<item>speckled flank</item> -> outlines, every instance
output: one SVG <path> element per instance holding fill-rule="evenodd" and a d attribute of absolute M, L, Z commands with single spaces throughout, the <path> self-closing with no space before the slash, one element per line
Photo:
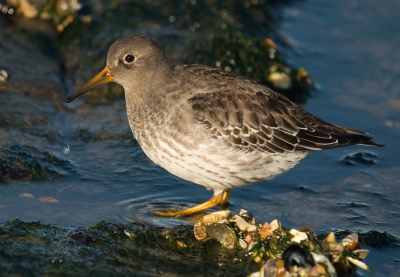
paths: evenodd
<path fill-rule="evenodd" d="M 155 130 L 161 131 L 153 125 L 147 126 L 140 132 L 135 132 L 135 125 L 131 123 L 136 138 L 140 144 L 143 150 L 149 158 L 173 174 L 190 181 L 210 189 L 216 189 L 220 190 L 233 188 L 251 184 L 258 181 L 270 179 L 280 174 L 294 166 L 298 161 L 307 155 L 307 151 L 302 151 L 285 155 L 267 153 L 259 151 L 245 152 L 237 149 L 226 143 L 223 138 L 214 138 L 206 132 L 208 130 L 202 125 L 195 125 L 190 135 L 165 128 L 160 132 L 155 132 Z M 179 139 L 172 139 L 179 136 Z"/>

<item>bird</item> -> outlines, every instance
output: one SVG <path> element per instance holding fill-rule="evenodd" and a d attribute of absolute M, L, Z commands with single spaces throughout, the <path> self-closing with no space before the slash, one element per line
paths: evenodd
<path fill-rule="evenodd" d="M 156 216 L 175 217 L 186 216 L 206 210 L 218 205 L 226 209 L 231 190 L 236 188 L 271 179 L 289 170 L 309 154 L 316 151 L 352 145 L 385 146 L 373 140 L 369 133 L 329 123 L 308 112 L 279 93 L 251 79 L 229 72 L 198 64 L 173 65 L 154 39 L 143 35 L 128 35 L 115 41 L 109 49 L 105 68 L 72 94 L 65 102 L 70 102 L 79 96 L 96 87 L 109 82 L 115 82 L 124 88 L 127 114 L 130 127 L 136 140 L 144 152 L 152 161 L 172 174 L 213 191 L 212 197 L 207 201 L 183 210 L 155 211 Z"/>

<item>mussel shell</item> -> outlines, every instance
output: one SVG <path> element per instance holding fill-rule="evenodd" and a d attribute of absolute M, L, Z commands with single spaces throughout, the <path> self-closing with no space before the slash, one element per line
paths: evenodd
<path fill-rule="evenodd" d="M 247 249 L 248 247 L 248 245 L 246 241 L 242 239 L 239 239 L 239 246 L 243 249 Z"/>
<path fill-rule="evenodd" d="M 224 224 L 218 223 L 214 223 L 206 227 L 206 230 L 208 234 L 209 234 L 217 240 L 225 247 L 229 249 L 234 249 L 236 245 L 237 239 L 236 235 L 233 229 L 232 229 L 228 226 Z"/>
<path fill-rule="evenodd" d="M 222 211 L 216 212 L 209 214 L 205 215 L 200 221 L 206 225 L 206 226 L 211 224 L 214 223 L 221 221 L 225 219 L 230 215 L 230 211 L 229 210 L 226 210 Z"/>
<path fill-rule="evenodd" d="M 6 81 L 8 77 L 8 73 L 4 70 L 0 70 L 0 82 L 6 82 Z"/>
<path fill-rule="evenodd" d="M 358 267 L 364 270 L 369 271 L 370 271 L 369 267 L 363 262 L 358 260 L 351 257 L 346 257 L 347 260 Z"/>
<path fill-rule="evenodd" d="M 263 240 L 267 238 L 268 237 L 269 237 L 273 236 L 273 232 L 271 231 L 271 227 L 269 223 L 267 222 L 265 222 L 263 226 L 259 229 L 259 233 L 261 240 Z"/>
<path fill-rule="evenodd" d="M 205 230 L 205 226 L 202 222 L 199 222 L 195 223 L 193 230 L 194 231 L 194 235 L 197 240 L 205 240 L 207 237 L 206 228 Z"/>
<path fill-rule="evenodd" d="M 276 277 L 278 272 L 278 270 L 276 262 L 274 259 L 269 259 L 264 266 L 264 277 Z"/>
<path fill-rule="evenodd" d="M 337 277 L 337 274 L 335 268 L 327 257 L 323 255 L 311 252 L 311 254 L 315 263 L 318 265 L 322 265 L 329 274 L 328 276 L 335 277 Z"/>
<path fill-rule="evenodd" d="M 330 232 L 326 238 L 326 241 L 329 243 L 336 243 L 336 237 L 334 233 L 332 232 Z"/>
<path fill-rule="evenodd" d="M 281 223 L 276 219 L 274 219 L 270 224 L 270 230 L 273 232 L 278 229 L 281 228 Z"/>
<path fill-rule="evenodd" d="M 347 243 L 354 242 L 358 242 L 359 238 L 358 237 L 358 233 L 353 232 L 353 233 L 350 234 L 346 236 L 342 239 L 342 242 L 345 246 L 346 244 Z"/>
<path fill-rule="evenodd" d="M 309 227 L 308 226 L 304 226 L 300 228 L 299 227 L 298 231 L 306 233 L 308 237 L 308 239 L 313 241 L 317 239 L 316 233 Z"/>
<path fill-rule="evenodd" d="M 351 251 L 355 250 L 360 244 L 359 241 L 358 234 L 356 233 L 352 233 L 346 236 L 342 239 L 342 244 L 346 247 Z"/>
<path fill-rule="evenodd" d="M 253 232 L 257 231 L 257 226 L 253 224 L 246 222 L 241 216 L 237 215 L 235 217 L 236 225 L 240 230 L 244 231 Z"/>
<path fill-rule="evenodd" d="M 369 250 L 367 249 L 356 249 L 358 250 L 354 250 L 353 253 L 357 254 L 360 260 L 364 260 L 367 256 L 369 254 Z"/>
<path fill-rule="evenodd" d="M 311 267 L 315 264 L 307 260 L 307 255 L 306 251 L 302 249 L 299 245 L 295 244 L 291 245 L 285 250 L 283 254 L 283 258 L 285 266 L 285 269 L 290 272 L 290 268 L 294 266 L 305 268 L 313 268 Z"/>
<path fill-rule="evenodd" d="M 251 223 L 252 223 L 253 218 L 254 218 L 252 214 L 248 211 L 242 209 L 239 213 L 239 216 L 243 218 L 246 222 Z"/>
<path fill-rule="evenodd" d="M 291 239 L 292 243 L 293 242 L 301 243 L 299 242 L 304 241 L 308 239 L 308 237 L 306 233 L 305 232 L 301 232 L 295 229 L 292 229 L 291 228 L 290 233 L 293 237 Z"/>

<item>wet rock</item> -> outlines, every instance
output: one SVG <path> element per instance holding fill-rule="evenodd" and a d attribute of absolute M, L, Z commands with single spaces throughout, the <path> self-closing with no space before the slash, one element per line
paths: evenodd
<path fill-rule="evenodd" d="M 342 160 L 345 164 L 354 165 L 358 163 L 365 164 L 376 164 L 378 156 L 374 153 L 370 152 L 364 152 L 358 152 L 351 154 L 350 154 L 343 158 L 343 160 Z"/>
<path fill-rule="evenodd" d="M 86 244 L 91 244 L 95 242 L 95 239 L 91 236 L 80 231 L 76 231 L 70 234 L 71 239 L 72 239 L 79 242 Z"/>
<path fill-rule="evenodd" d="M 13 180 L 30 180 L 32 179 L 32 175 L 31 172 L 25 169 L 21 168 L 2 168 L 1 176 L 2 174 L 3 178 Z"/>
<path fill-rule="evenodd" d="M 269 14 L 270 4 L 266 2 L 256 2 L 247 7 L 240 1 L 215 3 L 200 1 L 185 2 L 177 6 L 174 1 L 141 1 L 126 2 L 123 6 L 110 2 L 92 2 L 88 5 L 91 15 L 78 14 L 71 23 L 61 32 L 58 42 L 60 52 L 65 62 L 66 78 L 73 88 L 77 88 L 87 81 L 104 67 L 109 46 L 120 37 L 130 34 L 138 33 L 151 36 L 159 43 L 173 63 L 199 63 L 247 76 L 260 82 L 269 85 L 283 93 L 290 96 L 309 92 L 311 86 L 303 85 L 311 80 L 305 70 L 293 70 L 286 66 L 280 58 L 276 44 L 270 39 L 266 38 L 270 29 Z M 108 102 L 113 99 L 123 97 L 122 87 L 110 84 L 97 89 L 88 95 L 82 95 L 86 102 L 96 105 Z M 278 70 L 287 72 L 287 80 L 291 85 L 283 87 L 275 86 L 268 78 L 270 73 Z M 263 35 L 255 35 L 256 32 Z"/>
<path fill-rule="evenodd" d="M 61 77 L 61 67 L 56 61 L 50 58 L 43 53 L 40 44 L 40 40 L 33 39 L 32 37 L 21 31 L 10 28 L 0 29 L 1 50 L 0 63 L 8 75 L 7 83 L 0 83 L 0 92 L 17 94 L 21 96 L 27 96 L 31 95 L 43 99 L 55 101 L 60 101 L 66 92 Z"/>
<path fill-rule="evenodd" d="M 249 262 L 262 265 L 260 270 L 248 275 L 252 277 L 259 276 L 271 276 L 275 277 L 292 276 L 326 276 L 333 277 L 354 275 L 357 267 L 369 271 L 369 267 L 362 261 L 370 252 L 365 249 L 355 249 L 359 246 L 357 233 L 348 234 L 338 243 L 335 233 L 332 232 L 322 239 L 319 239 L 310 227 L 303 227 L 299 230 L 283 228 L 278 220 L 274 220 L 270 223 L 258 224 L 253 216 L 248 224 L 241 216 L 251 214 L 242 209 L 238 214 L 230 217 L 230 211 L 224 211 L 212 213 L 205 216 L 194 225 L 194 236 L 202 244 L 206 241 L 218 241 L 223 248 L 240 252 L 246 251 L 243 257 L 247 257 Z M 205 225 L 209 221 L 209 225 Z M 224 215 L 222 220 L 221 215 Z"/>
<path fill-rule="evenodd" d="M 43 180 L 50 180 L 59 178 L 67 173 L 72 167 L 69 161 L 53 156 L 47 152 L 43 152 L 33 147 L 18 145 L 13 145 L 9 146 L 1 147 L 0 158 L 0 182 L 7 182 L 19 180 L 20 181 L 25 181 L 34 179 Z"/>

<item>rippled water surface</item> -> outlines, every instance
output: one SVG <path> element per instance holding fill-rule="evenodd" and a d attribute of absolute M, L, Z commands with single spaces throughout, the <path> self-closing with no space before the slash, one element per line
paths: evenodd
<path fill-rule="evenodd" d="M 348 230 L 365 232 L 374 230 L 400 237 L 400 163 L 400 98 L 399 29 L 400 3 L 396 1 L 384 1 L 377 10 L 376 1 L 321 1 L 313 0 L 289 4 L 279 9 L 282 20 L 277 28 L 281 52 L 291 64 L 305 66 L 318 87 L 304 106 L 307 110 L 332 123 L 370 132 L 377 141 L 387 145 L 383 148 L 349 147 L 314 153 L 290 171 L 273 180 L 234 190 L 231 194 L 229 208 L 236 212 L 243 208 L 249 210 L 261 222 L 278 218 L 284 225 L 296 228 L 307 225 L 317 231 Z M 68 105 L 62 102 L 74 88 L 68 87 L 68 92 L 58 94 L 59 104 L 54 108 L 44 95 L 40 101 L 29 94 L 13 96 L 0 119 L 0 127 L 9 135 L 0 142 L 1 157 L 25 156 L 24 164 L 46 172 L 3 171 L 4 179 L 19 175 L 11 181 L 0 183 L 0 223 L 17 218 L 26 221 L 40 221 L 66 227 L 90 226 L 101 220 L 124 223 L 135 221 L 157 226 L 174 226 L 187 223 L 190 219 L 167 219 L 151 216 L 152 211 L 173 207 L 185 208 L 210 199 L 212 192 L 171 175 L 148 159 L 133 138 L 126 119 L 125 104 L 122 98 L 106 105 L 88 105 L 81 98 Z M 400 248 L 379 249 L 372 249 L 371 257 L 366 260 L 377 276 L 396 276 L 400 271 Z M 11 106 L 26 97 L 26 114 L 21 107 Z M 36 116 L 34 110 L 46 109 L 48 117 Z M 8 129 L 6 123 L 16 121 L 22 128 Z M 96 54 L 100 65 L 105 63 L 105 53 Z M 38 180 L 34 178 L 35 173 L 45 177 Z M 96 98 L 96 91 L 85 96 Z"/>

